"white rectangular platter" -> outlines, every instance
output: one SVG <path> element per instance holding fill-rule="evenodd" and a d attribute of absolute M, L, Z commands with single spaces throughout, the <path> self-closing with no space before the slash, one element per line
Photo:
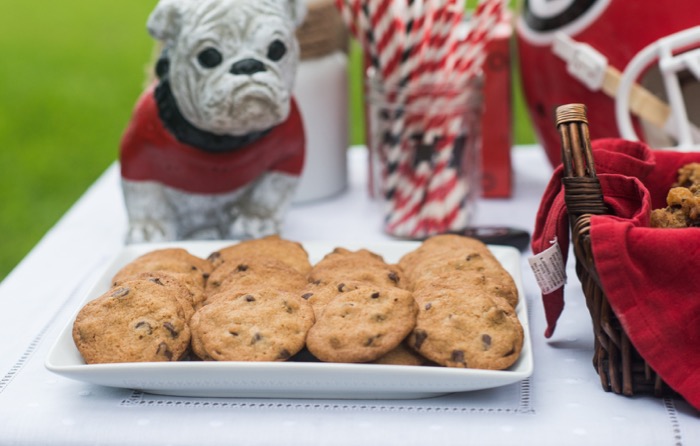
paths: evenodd
<path fill-rule="evenodd" d="M 510 369 L 500 371 L 436 367 L 306 362 L 210 362 L 190 361 L 151 363 L 85 364 L 72 339 L 72 324 L 78 308 L 56 340 L 45 362 L 48 370 L 63 376 L 88 383 L 112 387 L 136 389 L 150 393 L 177 396 L 210 397 L 324 398 L 345 399 L 401 399 L 430 397 L 450 393 L 485 389 L 513 384 L 531 376 L 533 369 L 532 351 L 525 296 L 523 294 L 519 251 L 511 247 L 489 246 L 492 252 L 514 279 L 518 288 L 520 300 L 516 310 L 525 332 L 524 344 L 520 358 Z M 111 277 L 126 263 L 146 252 L 166 247 L 181 247 L 198 256 L 207 257 L 211 252 L 236 242 L 219 241 L 215 242 L 182 242 L 162 244 L 131 245 L 124 248 L 98 278 L 81 305 L 97 297 L 109 289 Z M 314 264 L 337 246 L 353 249 L 365 248 L 382 255 L 387 262 L 394 263 L 404 254 L 416 248 L 417 242 L 391 242 L 369 243 L 349 242 L 345 243 L 307 242 L 303 244 Z"/>

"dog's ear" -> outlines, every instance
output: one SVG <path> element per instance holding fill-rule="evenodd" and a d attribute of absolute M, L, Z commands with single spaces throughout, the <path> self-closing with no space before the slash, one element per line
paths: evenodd
<path fill-rule="evenodd" d="M 163 42 L 168 46 L 178 37 L 182 26 L 182 21 L 184 10 L 184 4 L 186 0 L 160 0 L 155 8 L 150 15 L 147 22 L 147 28 L 150 34 L 156 39 Z"/>
<path fill-rule="evenodd" d="M 302 24 L 305 18 L 307 13 L 306 0 L 281 0 L 287 2 L 289 14 L 295 26 L 298 27 Z"/>

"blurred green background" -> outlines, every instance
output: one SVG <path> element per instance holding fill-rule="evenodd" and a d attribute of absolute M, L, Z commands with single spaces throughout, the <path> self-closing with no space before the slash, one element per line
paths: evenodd
<path fill-rule="evenodd" d="M 0 193 L 0 280 L 4 278 L 109 165 L 117 159 L 119 141 L 134 104 L 143 87 L 154 44 L 145 29 L 145 20 L 157 1 L 127 0 L 116 2 L 92 2 L 65 0 L 60 2 L 10 2 L 4 5 L 0 20 Z M 350 119 L 352 143 L 362 143 L 362 127 L 357 125 L 361 99 L 359 70 L 351 65 L 351 83 L 352 111 Z M 534 139 L 516 84 L 514 115 L 516 143 L 531 143 Z M 351 61 L 359 61 L 358 46 L 352 46 Z"/>

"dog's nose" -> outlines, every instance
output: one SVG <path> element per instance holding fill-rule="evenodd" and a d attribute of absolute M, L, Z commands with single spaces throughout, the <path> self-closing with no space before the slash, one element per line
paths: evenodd
<path fill-rule="evenodd" d="M 258 72 L 267 71 L 263 63 L 256 59 L 249 58 L 238 61 L 231 66 L 230 73 L 237 75 L 251 75 Z"/>

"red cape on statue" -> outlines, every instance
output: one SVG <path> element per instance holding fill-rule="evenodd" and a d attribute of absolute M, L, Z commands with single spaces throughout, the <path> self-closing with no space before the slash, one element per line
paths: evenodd
<path fill-rule="evenodd" d="M 155 181 L 174 188 L 191 193 L 214 194 L 233 191 L 253 181 L 266 171 L 275 171 L 299 176 L 304 165 L 305 139 L 302 119 L 296 102 L 292 99 L 289 117 L 264 136 L 248 145 L 231 151 L 218 153 L 208 152 L 180 142 L 165 128 L 159 116 L 154 94 L 154 88 L 149 88 L 138 101 L 131 121 L 121 142 L 120 157 L 122 178 L 133 181 Z"/>

